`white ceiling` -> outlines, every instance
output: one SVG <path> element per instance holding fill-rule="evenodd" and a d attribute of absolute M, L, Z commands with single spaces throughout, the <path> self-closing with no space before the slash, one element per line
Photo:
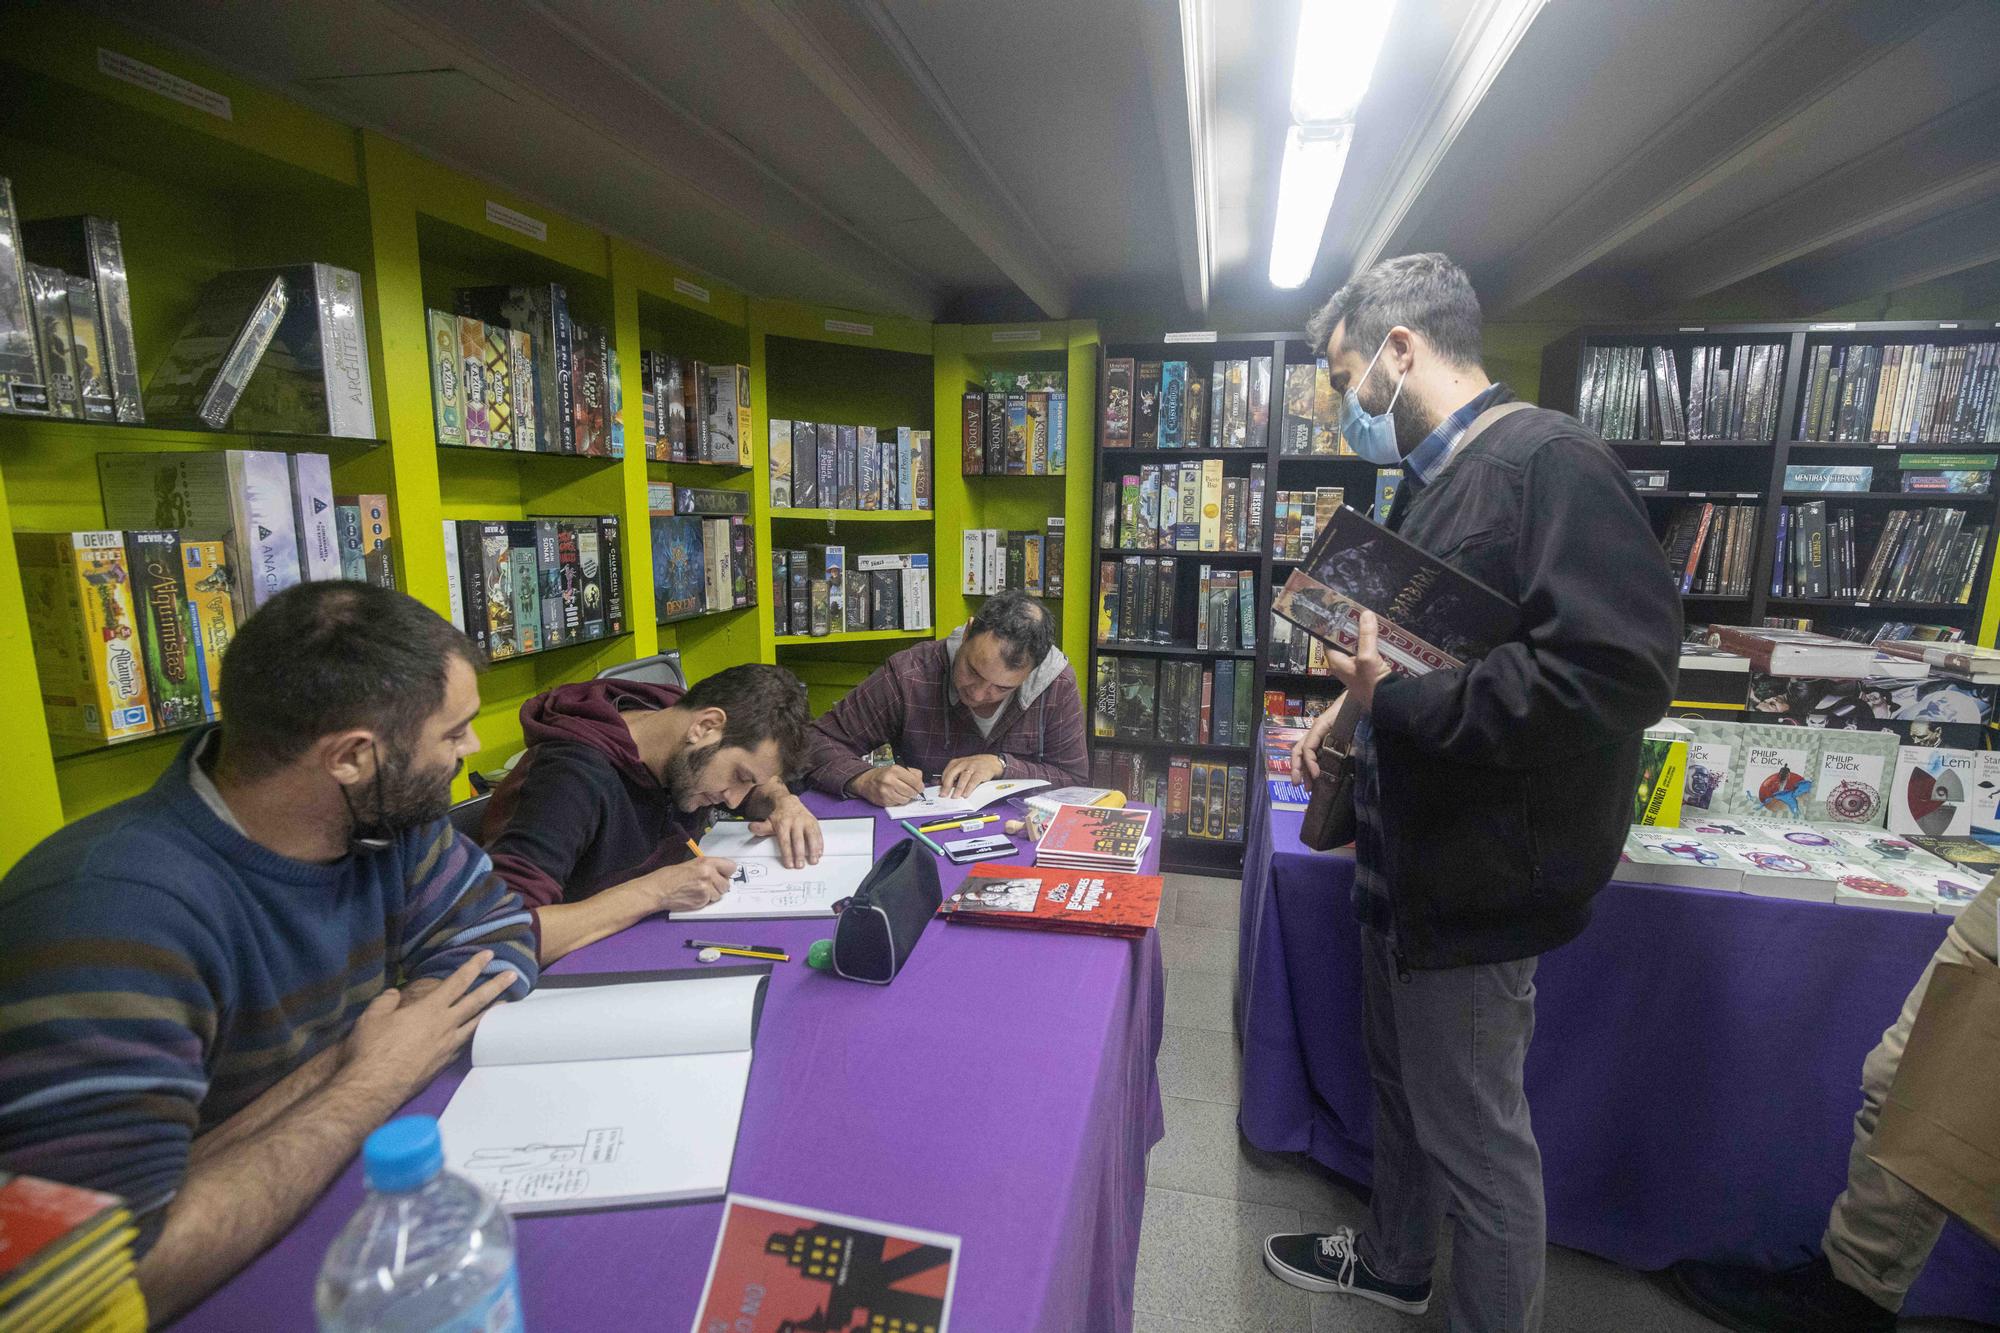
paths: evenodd
<path fill-rule="evenodd" d="M 1493 318 L 1612 319 L 1706 312 L 1803 315 L 1938 277 L 1996 271 L 2000 238 L 2000 2 L 1975 0 L 1550 0 L 1523 26 L 1511 0 L 1399 0 L 1312 281 L 1300 292 L 1273 292 L 1264 276 L 1288 106 L 1294 0 L 294 0 L 99 0 L 95 7 L 327 111 L 644 243 L 753 292 L 933 318 L 1095 317 L 1124 325 L 1289 327 L 1360 262 L 1413 249 L 1444 249 L 1468 265 Z"/>

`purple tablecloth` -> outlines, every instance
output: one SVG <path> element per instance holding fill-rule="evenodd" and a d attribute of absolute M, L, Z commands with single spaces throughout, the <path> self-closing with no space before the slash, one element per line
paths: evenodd
<path fill-rule="evenodd" d="M 881 989 L 810 971 L 802 960 L 810 942 L 832 935 L 831 920 L 712 924 L 702 935 L 786 944 L 795 961 L 774 966 L 734 1161 L 731 1188 L 743 1193 L 958 1235 L 963 1241 L 951 1325 L 968 1330 L 1129 1330 L 1148 1150 L 1165 1132 L 1155 1068 L 1165 1000 L 1157 935 L 1129 941 L 933 923 L 896 982 Z M 716 1203 L 517 1219 L 520 1279 L 530 1330 L 690 1327 L 723 1208 Z M 310 1328 L 313 1283 L 324 1252 L 362 1197 L 358 1168 L 350 1168 L 287 1237 L 180 1323 L 187 1330 Z M 565 959 L 553 972 L 601 972 L 692 965 L 687 926 L 656 919 Z M 439 1113 L 467 1069 L 446 1070 L 407 1110 Z M 880 814 L 863 804 L 807 799 L 826 816 Z M 904 835 L 878 820 L 878 854 Z M 947 894 L 966 870 L 939 862 Z M 1157 842 L 1146 869 L 1157 874 Z"/>
<path fill-rule="evenodd" d="M 1664 886 L 1612 884 L 1598 896 L 1592 924 L 1579 939 L 1544 956 L 1537 974 L 1537 1029 L 1525 1072 L 1536 1133 L 1543 1151 L 1550 1240 L 1647 1271 L 1686 1258 L 1738 1258 L 1788 1266 L 1816 1250 L 1830 1204 L 1843 1185 L 1863 1059 L 1891 1022 L 1947 927 L 1942 918 L 1842 905 L 1814 904 Z M 1252 821 L 1242 903 L 1239 1021 L 1244 1050 L 1240 1126 L 1262 1150 L 1302 1152 L 1364 1185 L 1371 1179 L 1372 1096 L 1361 1037 L 1359 932 L 1350 907 L 1351 858 L 1310 852 L 1298 841 L 1300 814 L 1260 807 Z M 1906 1312 L 2000 1321 L 2000 1254 L 1953 1221 L 1910 1297 Z"/>

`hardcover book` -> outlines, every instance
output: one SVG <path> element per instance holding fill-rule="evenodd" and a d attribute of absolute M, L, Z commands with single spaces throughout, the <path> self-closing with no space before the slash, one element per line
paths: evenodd
<path fill-rule="evenodd" d="M 1131 358 L 1107 358 L 1105 369 L 1104 446 L 1108 448 L 1129 447 L 1133 444 L 1134 402 L 1136 362 Z"/>
<path fill-rule="evenodd" d="M 1136 873 L 1151 843 L 1150 831 L 1152 812 L 1132 807 L 1066 806 L 1057 812 L 1036 845 L 1036 866 Z"/>
<path fill-rule="evenodd" d="M 959 888 L 940 905 L 939 914 L 950 921 L 1074 933 L 1133 938 L 1156 926 L 1164 880 L 1157 876 L 1056 868 L 984 864 L 973 866 Z"/>

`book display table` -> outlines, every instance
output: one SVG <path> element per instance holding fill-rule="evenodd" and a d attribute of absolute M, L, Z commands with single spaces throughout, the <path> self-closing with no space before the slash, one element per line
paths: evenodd
<path fill-rule="evenodd" d="M 962 1237 L 950 1325 L 970 1329 L 1129 1330 L 1148 1150 L 1165 1132 L 1155 1064 L 1162 1031 L 1164 990 L 1157 934 L 1126 940 L 932 923 L 899 978 L 882 988 L 812 971 L 803 962 L 810 943 L 833 935 L 833 920 L 710 923 L 700 929 L 657 918 L 563 959 L 551 974 L 698 966 L 687 936 L 785 945 L 794 961 L 773 965 L 733 1168 L 734 1191 Z M 720 1202 L 515 1219 L 525 1322 L 530 1329 L 686 1329 L 692 1322 L 723 1210 Z M 310 1327 L 314 1279 L 327 1248 L 362 1198 L 358 1165 L 349 1168 L 285 1239 L 179 1323 L 186 1330 L 242 1330 Z M 877 855 L 905 836 L 864 803 L 805 797 L 822 817 L 877 815 Z M 469 1066 L 463 1056 L 405 1109 L 438 1114 Z M 938 861 L 947 896 L 967 871 Z M 1143 869 L 1157 874 L 1157 839 Z"/>
<path fill-rule="evenodd" d="M 1816 1251 L 1830 1205 L 1843 1186 L 1863 1060 L 1892 1021 L 1948 926 L 1944 917 L 1654 885 L 1613 883 L 1597 897 L 1592 923 L 1580 938 L 1543 956 L 1537 975 L 1537 1027 L 1525 1070 L 1536 1135 L 1543 1154 L 1550 1240 L 1645 1271 L 1688 1258 L 1735 1258 L 1789 1267 Z M 1372 1094 L 1362 1039 L 1359 928 L 1351 909 L 1352 857 L 1311 852 L 1299 842 L 1300 813 L 1272 810 L 1259 782 L 1243 880 L 1237 1021 L 1244 1053 L 1240 1129 L 1258 1149 L 1306 1153 L 1338 1174 L 1366 1184 L 1371 1178 Z M 1909 1299 L 1905 1314 L 1958 1316 L 2000 1323 L 2000 1254 L 1953 1220 Z"/>

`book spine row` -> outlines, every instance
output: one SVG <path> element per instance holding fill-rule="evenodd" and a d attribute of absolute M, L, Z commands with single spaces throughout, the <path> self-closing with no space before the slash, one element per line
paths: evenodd
<path fill-rule="evenodd" d="M 2000 395 L 1994 388 L 2000 377 L 2000 341 L 1953 343 L 1857 343 L 1817 345 L 1809 355 L 1799 430 L 1803 440 L 1831 443 L 1979 443 L 2000 439 Z"/>
<path fill-rule="evenodd" d="M 454 622 L 492 661 L 626 633 L 625 565 L 620 523 L 616 515 L 544 517 L 520 520 L 443 520 L 443 528 Z"/>
<path fill-rule="evenodd" d="M 1223 459 L 1209 459 L 1182 464 L 1143 465 L 1117 482 L 1104 482 L 1101 488 L 1100 535 L 1102 548 L 1138 551 L 1234 552 L 1259 550 L 1263 547 L 1266 465 L 1253 463 L 1245 476 L 1225 476 Z M 1115 518 L 1115 523 L 1105 524 L 1107 515 Z"/>
<path fill-rule="evenodd" d="M 1270 356 L 1200 362 L 1107 358 L 1103 441 L 1105 448 L 1244 450 L 1265 451 L 1270 428 L 1273 362 Z M 1337 414 L 1331 418 L 1337 436 Z"/>
<path fill-rule="evenodd" d="M 1212 761 L 1184 754 L 1158 755 L 1106 747 L 1093 754 L 1091 784 L 1125 792 L 1132 800 L 1162 809 L 1167 837 L 1241 843 L 1248 798 L 1249 764 Z"/>
<path fill-rule="evenodd" d="M 835 509 L 855 511 L 919 511 L 933 508 L 932 433 L 907 427 L 883 428 L 775 419 L 769 422 L 770 502 L 773 509 Z"/>
<path fill-rule="evenodd" d="M 962 395 L 962 475 L 1015 475 L 1060 476 L 1067 472 L 1067 435 L 1069 416 L 1066 393 L 1060 389 L 1013 392 L 974 391 Z"/>
<path fill-rule="evenodd" d="M 1247 660 L 1224 660 L 1208 665 L 1201 662 L 1100 654 L 1095 661 L 1092 700 L 1093 735 L 1100 739 L 1160 741 L 1190 745 L 1247 746 L 1255 739 L 1254 664 Z"/>
<path fill-rule="evenodd" d="M 1600 345 L 1586 347 L 1580 374 L 1577 417 L 1604 439 L 1723 440 L 1772 440 L 1775 436 L 1784 372 L 1785 345 L 1773 342 L 1731 345 L 1700 345 L 1689 350 L 1688 380 L 1683 390 L 1677 351 L 1666 346 Z"/>
<path fill-rule="evenodd" d="M 774 598 L 774 627 L 779 635 L 820 637 L 862 631 L 924 631 L 933 628 L 930 554 L 856 554 L 839 545 L 809 545 L 803 548 L 774 552 L 774 586 L 784 594 Z"/>
<path fill-rule="evenodd" d="M 1752 505 L 1701 503 L 1678 507 L 1669 517 L 1662 544 L 1669 567 L 1684 594 L 1748 596 L 1760 509 Z"/>
<path fill-rule="evenodd" d="M 1037 597 L 1056 598 L 1063 595 L 1062 565 L 1067 521 L 1060 516 L 1050 516 L 1043 531 L 982 528 L 965 530 L 961 535 L 962 552 L 961 591 L 968 595 L 986 595 L 1017 588 Z"/>

